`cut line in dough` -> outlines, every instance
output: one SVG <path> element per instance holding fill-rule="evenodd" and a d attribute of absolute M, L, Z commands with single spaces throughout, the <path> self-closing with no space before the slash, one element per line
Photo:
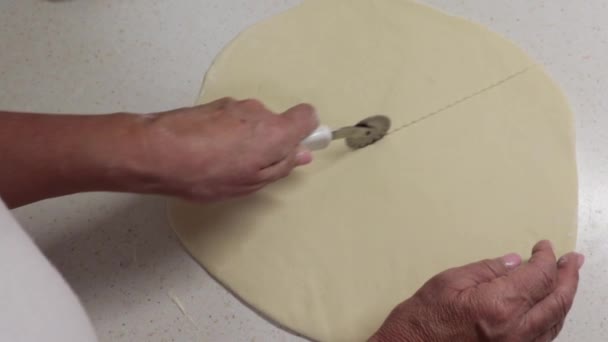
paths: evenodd
<path fill-rule="evenodd" d="M 444 106 L 437 110 L 422 116 L 418 119 L 412 121 L 404 125 L 398 127 L 394 129 L 387 134 L 388 135 L 395 133 L 412 126 L 420 123 L 437 115 L 442 113 L 447 110 L 464 102 L 473 98 L 502 85 L 523 74 L 529 71 L 534 66 L 530 66 L 504 78 L 499 81 L 481 89 L 478 91 L 462 98 L 452 102 L 445 106 Z"/>

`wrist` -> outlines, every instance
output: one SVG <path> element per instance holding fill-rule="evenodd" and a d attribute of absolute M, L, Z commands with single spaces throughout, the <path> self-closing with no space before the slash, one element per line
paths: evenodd
<path fill-rule="evenodd" d="M 437 340 L 429 330 L 427 325 L 431 322 L 421 320 L 420 318 L 425 316 L 420 309 L 424 307 L 413 297 L 398 306 L 389 316 L 380 328 L 369 341 L 372 342 L 428 342 Z"/>
<path fill-rule="evenodd" d="M 98 133 L 105 135 L 98 139 L 93 139 L 90 149 L 96 157 L 94 168 L 100 172 L 97 183 L 105 191 L 144 193 L 154 193 L 161 192 L 161 178 L 158 171 L 161 167 L 154 159 L 149 147 L 150 132 L 150 118 L 146 115 L 127 113 L 118 113 L 103 116 L 104 124 L 98 125 Z"/>
<path fill-rule="evenodd" d="M 429 340 L 420 335 L 412 329 L 403 326 L 399 327 L 393 327 L 383 326 L 380 330 L 375 333 L 367 342 L 429 342 Z"/>

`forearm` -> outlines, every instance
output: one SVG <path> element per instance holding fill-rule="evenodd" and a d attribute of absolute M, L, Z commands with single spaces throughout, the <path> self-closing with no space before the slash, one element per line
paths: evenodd
<path fill-rule="evenodd" d="M 256 100 L 238 101 L 226 98 L 203 105 L 148 115 L 118 114 L 94 116 L 74 115 L 47 115 L 0 112 L 0 195 L 12 208 L 44 199 L 80 192 L 103 191 L 164 194 L 200 201 L 211 201 L 248 195 L 277 180 L 287 176 L 295 167 L 310 163 L 311 155 L 299 148 L 299 143 L 319 126 L 314 110 L 310 105 L 298 105 L 279 115 L 268 110 Z"/>
<path fill-rule="evenodd" d="M 134 115 L 120 114 L 94 116 L 74 115 L 49 115 L 0 112 L 0 195 L 10 207 L 16 207 L 40 200 L 79 192 L 94 191 L 128 191 L 129 184 L 137 177 L 137 150 L 132 146 L 138 142 L 136 138 L 140 119 Z"/>

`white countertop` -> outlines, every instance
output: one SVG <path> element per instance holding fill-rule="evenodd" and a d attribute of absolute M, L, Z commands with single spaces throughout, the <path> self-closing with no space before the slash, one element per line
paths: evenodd
<path fill-rule="evenodd" d="M 119 111 L 145 112 L 158 111 L 192 104 L 198 93 L 204 72 L 220 49 L 243 29 L 253 23 L 296 4 L 299 0 L 185 0 L 177 1 L 145 0 L 118 1 L 108 0 L 22 0 L 0 2 L 0 108 L 25 111 L 96 113 Z M 86 194 L 48 201 L 17 210 L 16 214 L 51 260 L 55 263 L 81 298 L 93 321 L 101 341 L 301 341 L 263 320 L 236 300 L 207 275 L 181 248 L 167 225 L 163 198 L 108 194 Z M 608 341 L 608 335 L 608 188 L 608 11 L 608 2 L 601 0 L 574 1 L 568 0 L 429 0 L 424 2 L 484 24 L 514 41 L 541 63 L 565 91 L 577 116 L 578 150 L 580 177 L 580 228 L 578 250 L 588 256 L 575 306 L 560 341 Z"/>

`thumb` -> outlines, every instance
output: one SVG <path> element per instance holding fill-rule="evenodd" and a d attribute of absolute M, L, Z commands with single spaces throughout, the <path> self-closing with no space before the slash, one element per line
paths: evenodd
<path fill-rule="evenodd" d="M 287 139 L 286 143 L 293 145 L 298 145 L 311 134 L 312 134 L 319 124 L 319 120 L 317 116 L 316 111 L 311 105 L 305 104 L 300 104 L 288 110 L 281 115 L 280 116 L 282 121 L 283 129 L 286 134 Z"/>
<path fill-rule="evenodd" d="M 527 319 L 525 321 L 528 325 L 524 328 L 532 339 L 540 331 L 545 331 L 544 335 L 548 337 L 547 341 L 555 339 L 561 330 L 567 315 L 571 308 L 576 294 L 579 281 L 579 271 L 583 265 L 585 260 L 583 255 L 576 253 L 569 253 L 558 260 L 558 269 L 557 284 L 554 291 L 534 306 L 530 310 L 526 315 Z M 539 342 L 545 340 L 536 338 Z"/>

